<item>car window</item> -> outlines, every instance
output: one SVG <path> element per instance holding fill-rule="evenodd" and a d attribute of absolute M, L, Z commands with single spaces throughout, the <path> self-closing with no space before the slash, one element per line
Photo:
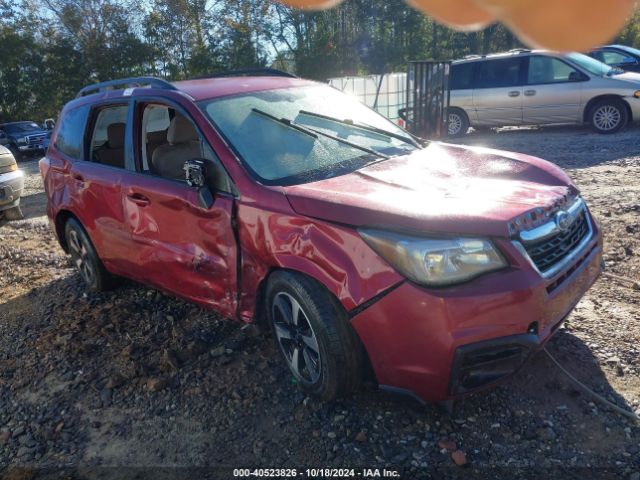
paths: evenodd
<path fill-rule="evenodd" d="M 473 88 L 473 83 L 474 63 L 465 63 L 461 64 L 456 64 L 452 65 L 450 75 L 450 86 L 451 90 L 469 89 Z"/>
<path fill-rule="evenodd" d="M 626 55 L 622 53 L 609 50 L 604 51 L 600 51 L 602 58 L 599 58 L 600 60 L 609 65 L 617 65 L 622 64 L 627 62 L 631 55 Z"/>
<path fill-rule="evenodd" d="M 187 160 L 200 159 L 205 159 L 210 161 L 206 175 L 209 187 L 217 191 L 232 193 L 233 188 L 229 177 L 215 153 L 196 127 L 193 121 L 171 107 L 160 104 L 146 104 L 143 109 L 141 131 L 142 138 L 140 155 L 142 171 L 151 174 L 186 183 L 184 164 Z"/>
<path fill-rule="evenodd" d="M 580 75 L 578 71 L 566 63 L 554 57 L 536 56 L 529 57 L 528 80 L 528 84 L 544 84 L 568 82 Z"/>
<path fill-rule="evenodd" d="M 521 58 L 515 57 L 513 58 L 497 59 L 480 62 L 478 68 L 478 84 L 476 88 L 498 88 L 516 86 L 521 84 L 520 80 Z"/>
<path fill-rule="evenodd" d="M 73 159 L 79 160 L 83 159 L 84 143 L 84 137 L 85 127 L 89 111 L 89 106 L 82 106 L 68 111 L 61 120 L 61 124 L 56 136 L 55 143 L 55 148 L 62 153 Z"/>
<path fill-rule="evenodd" d="M 125 164 L 125 138 L 128 109 L 128 105 L 118 105 L 116 106 L 102 107 L 97 112 L 91 137 L 90 150 L 90 159 L 94 162 L 119 168 L 124 168 Z"/>

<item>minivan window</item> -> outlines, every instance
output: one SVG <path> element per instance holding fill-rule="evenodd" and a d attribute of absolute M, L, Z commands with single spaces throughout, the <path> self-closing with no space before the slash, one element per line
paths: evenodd
<path fill-rule="evenodd" d="M 521 84 L 520 78 L 521 64 L 521 58 L 516 57 L 503 59 L 487 60 L 479 63 L 478 70 L 478 83 L 477 88 L 498 88 L 516 86 Z"/>
<path fill-rule="evenodd" d="M 89 106 L 80 106 L 80 107 L 70 110 L 65 114 L 61 121 L 60 127 L 55 140 L 55 148 L 62 153 L 73 159 L 79 160 L 83 158 L 84 135 L 86 122 L 89 111 Z"/>
<path fill-rule="evenodd" d="M 577 70 L 570 66 L 566 63 L 554 57 L 538 56 L 529 56 L 528 80 L 528 84 L 546 84 L 566 82 L 572 81 L 572 75 L 579 78 L 580 74 Z"/>
<path fill-rule="evenodd" d="M 456 64 L 452 65 L 450 75 L 450 86 L 451 90 L 456 90 L 469 89 L 473 88 L 473 81 L 474 63 L 463 63 L 461 64 Z"/>

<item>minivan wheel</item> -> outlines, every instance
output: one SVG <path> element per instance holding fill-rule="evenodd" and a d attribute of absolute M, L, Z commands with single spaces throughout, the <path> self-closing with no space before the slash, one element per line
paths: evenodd
<path fill-rule="evenodd" d="M 455 109 L 453 110 L 449 110 L 448 115 L 448 135 L 451 137 L 457 137 L 466 134 L 470 126 L 469 121 L 465 113 L 459 110 Z"/>
<path fill-rule="evenodd" d="M 77 269 L 90 291 L 103 291 L 112 287 L 114 282 L 114 278 L 105 268 L 98 256 L 90 240 L 83 227 L 76 220 L 71 218 L 66 222 L 65 229 L 65 233 L 66 243 L 73 263 Z"/>
<path fill-rule="evenodd" d="M 321 284 L 298 273 L 280 271 L 272 274 L 267 287 L 266 298 L 267 315 L 275 338 L 289 369 L 296 380 L 307 392 L 324 400 L 330 400 L 355 390 L 360 384 L 362 373 L 362 358 L 361 349 L 355 333 L 349 324 L 346 313 L 337 300 L 327 292 Z"/>
<path fill-rule="evenodd" d="M 609 99 L 596 103 L 592 108 L 590 112 L 590 122 L 593 130 L 599 133 L 606 134 L 614 133 L 626 126 L 628 119 L 628 112 L 621 100 Z"/>

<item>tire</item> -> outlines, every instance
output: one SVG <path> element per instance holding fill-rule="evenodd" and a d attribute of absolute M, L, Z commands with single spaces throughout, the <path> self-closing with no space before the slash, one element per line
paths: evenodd
<path fill-rule="evenodd" d="M 323 400 L 328 401 L 355 391 L 361 383 L 363 374 L 363 350 L 355 332 L 349 324 L 348 317 L 341 304 L 319 283 L 301 274 L 285 271 L 277 271 L 270 276 L 266 291 L 266 300 L 267 316 L 276 342 L 292 374 L 306 392 Z M 299 309 L 296 323 L 292 320 L 296 305 Z"/>
<path fill-rule="evenodd" d="M 467 115 L 462 110 L 458 109 L 450 109 L 448 112 L 448 137 L 459 137 L 467 133 L 470 125 Z"/>
<path fill-rule="evenodd" d="M 629 118 L 627 109 L 622 100 L 614 99 L 607 99 L 596 102 L 591 108 L 589 112 L 589 120 L 592 128 L 595 132 L 603 134 L 609 134 L 617 132 L 627 125 Z"/>
<path fill-rule="evenodd" d="M 21 220 L 25 217 L 24 216 L 20 207 L 21 206 L 15 206 L 13 207 L 8 209 L 2 212 L 1 213 L 7 221 L 12 221 Z"/>
<path fill-rule="evenodd" d="M 85 283 L 90 291 L 98 292 L 107 290 L 113 287 L 115 279 L 105 268 L 98 256 L 93 245 L 84 229 L 77 220 L 70 218 L 65 225 L 65 237 L 67 246 L 73 262 Z"/>

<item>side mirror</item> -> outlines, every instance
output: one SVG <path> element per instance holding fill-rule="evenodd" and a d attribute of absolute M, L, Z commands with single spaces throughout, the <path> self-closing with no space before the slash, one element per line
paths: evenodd
<path fill-rule="evenodd" d="M 569 75 L 568 80 L 571 82 L 578 82 L 583 80 L 584 79 L 583 75 L 576 71 L 572 71 Z"/>
<path fill-rule="evenodd" d="M 207 160 L 199 159 L 194 159 L 185 161 L 183 168 L 188 185 L 197 189 L 199 202 L 202 208 L 212 208 L 214 201 L 213 194 L 206 184 L 207 168 Z"/>

